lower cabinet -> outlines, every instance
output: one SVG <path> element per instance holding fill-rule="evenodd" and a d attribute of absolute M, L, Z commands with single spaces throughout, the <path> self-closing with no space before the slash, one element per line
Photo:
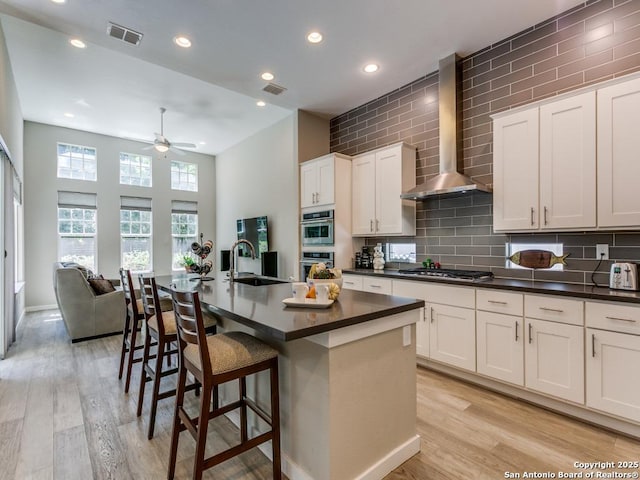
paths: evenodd
<path fill-rule="evenodd" d="M 345 274 L 342 278 L 343 280 L 342 288 L 352 290 L 363 290 L 363 276 Z"/>
<path fill-rule="evenodd" d="M 443 362 L 456 367 L 476 372 L 476 344 L 475 337 L 476 333 L 475 316 L 475 310 L 446 305 L 428 303 L 425 307 L 427 317 L 430 325 L 429 338 L 429 354 L 431 359 Z"/>
<path fill-rule="evenodd" d="M 577 403 L 584 403 L 584 347 L 583 334 L 584 328 L 580 326 L 557 323 L 529 318 L 525 318 L 526 328 L 525 361 L 525 384 L 527 388 L 551 395 Z"/>
<path fill-rule="evenodd" d="M 640 336 L 587 328 L 586 333 L 587 354 L 586 358 L 587 406 L 599 410 L 635 421 L 640 423 L 640 377 L 637 372 L 640 364 Z"/>
<path fill-rule="evenodd" d="M 494 378 L 520 386 L 524 386 L 524 357 L 523 324 L 522 317 L 483 311 L 478 311 L 476 315 L 477 343 L 477 372 Z"/>

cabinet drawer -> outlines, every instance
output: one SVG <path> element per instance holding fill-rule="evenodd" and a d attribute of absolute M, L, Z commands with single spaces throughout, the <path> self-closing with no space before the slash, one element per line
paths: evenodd
<path fill-rule="evenodd" d="M 584 325 L 584 312 L 583 301 L 570 299 L 554 296 L 547 296 L 525 295 L 525 316 L 529 318 L 533 318 L 556 322 L 578 325 Z"/>
<path fill-rule="evenodd" d="M 343 283 L 342 288 L 346 289 L 357 290 L 363 290 L 363 277 L 361 276 L 348 275 L 344 274 L 342 278 L 343 278 Z"/>
<path fill-rule="evenodd" d="M 586 325 L 589 327 L 627 333 L 640 335 L 640 306 L 615 304 L 614 303 L 586 302 Z"/>
<path fill-rule="evenodd" d="M 477 289 L 476 297 L 477 307 L 478 310 L 521 316 L 523 313 L 523 295 L 521 294 L 495 290 L 481 289 Z"/>
<path fill-rule="evenodd" d="M 388 295 L 392 295 L 392 280 L 387 278 L 378 278 L 366 276 L 363 279 L 363 290 L 368 292 Z"/>
<path fill-rule="evenodd" d="M 432 303 L 456 306 L 466 308 L 475 308 L 475 288 L 469 287 L 460 287 L 444 285 L 438 285 L 425 282 L 425 300 L 426 300 Z"/>

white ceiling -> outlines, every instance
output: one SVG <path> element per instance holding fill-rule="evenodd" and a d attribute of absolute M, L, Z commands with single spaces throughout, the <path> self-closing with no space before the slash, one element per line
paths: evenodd
<path fill-rule="evenodd" d="M 310 110 L 328 118 L 343 113 L 437 69 L 438 59 L 455 52 L 465 56 L 584 2 L 575 0 L 188 0 L 68 0 L 62 5 L 47 0 L 0 0 L 0 13 L 24 118 L 39 122 L 150 142 L 160 129 L 159 107 L 166 106 L 165 133 L 171 142 L 198 142 L 197 152 L 217 154 L 298 109 Z M 108 20 L 145 34 L 138 47 L 110 38 L 106 33 Z M 261 91 L 267 83 L 259 77 L 265 69 L 275 74 L 274 82 L 288 89 L 278 97 Z M 317 28 L 326 38 L 321 44 L 311 45 L 304 40 L 308 32 Z M 192 49 L 180 49 L 171 40 L 178 34 L 188 35 L 193 43 Z M 372 61 L 382 66 L 375 75 L 362 73 L 362 66 Z M 70 37 L 82 38 L 89 46 L 83 51 L 68 45 Z M 268 106 L 259 109 L 254 103 L 263 98 Z M 63 117 L 64 112 L 74 113 L 74 118 Z"/>

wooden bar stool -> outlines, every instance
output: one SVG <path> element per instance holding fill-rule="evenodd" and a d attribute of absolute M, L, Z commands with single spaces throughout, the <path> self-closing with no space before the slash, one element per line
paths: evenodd
<path fill-rule="evenodd" d="M 280 431 L 278 369 L 278 355 L 276 350 L 248 334 L 240 332 L 222 333 L 205 337 L 200 300 L 197 292 L 179 292 L 173 289 L 172 294 L 178 333 L 178 355 L 179 373 L 168 472 L 168 480 L 174 479 L 179 434 L 187 429 L 197 442 L 193 474 L 193 480 L 201 480 L 203 471 L 265 442 L 271 440 L 273 452 L 273 479 L 281 480 Z M 207 458 L 204 457 L 208 423 L 211 419 L 240 408 L 240 444 Z M 270 415 L 263 411 L 246 393 L 246 376 L 266 370 L 270 371 L 271 409 Z M 191 373 L 202 386 L 199 415 L 191 419 L 183 407 L 187 373 Z M 210 411 L 212 393 L 217 385 L 238 379 L 240 396 L 238 401 L 219 407 L 216 402 Z M 270 426 L 270 430 L 249 439 L 247 428 L 247 406 Z"/>
<path fill-rule="evenodd" d="M 178 352 L 177 347 L 172 350 L 171 345 L 177 342 L 177 334 L 174 310 L 158 312 L 157 305 L 161 305 L 156 284 L 155 278 L 151 277 L 146 278 L 141 274 L 139 275 L 140 293 L 145 321 L 145 339 L 142 360 L 143 364 L 140 380 L 139 394 L 137 408 L 137 416 L 141 416 L 146 382 L 153 381 L 148 433 L 148 438 L 152 440 L 154 432 L 157 402 L 162 399 L 170 397 L 176 394 L 176 388 L 160 392 L 161 378 L 178 372 L 178 368 L 174 368 L 163 370 L 163 361 L 166 355 L 169 361 L 170 356 Z M 208 315 L 204 321 L 204 328 L 207 333 L 216 333 L 216 319 Z M 196 383 L 187 386 L 185 390 L 199 389 L 200 385 Z M 154 343 L 157 347 L 155 356 L 150 355 L 150 349 Z M 152 369 L 149 361 L 155 357 L 155 365 Z"/>

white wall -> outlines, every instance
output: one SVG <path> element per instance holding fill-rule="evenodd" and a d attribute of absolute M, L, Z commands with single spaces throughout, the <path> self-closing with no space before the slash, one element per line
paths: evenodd
<path fill-rule="evenodd" d="M 3 32 L 0 24 L 0 135 L 4 144 L 10 155 L 13 164 L 20 178 L 24 180 L 23 169 L 23 118 L 13 74 Z"/>
<path fill-rule="evenodd" d="M 153 154 L 153 188 L 119 185 L 119 152 L 138 153 L 147 144 L 92 133 L 31 122 L 25 122 L 25 171 L 24 194 L 25 201 L 26 287 L 26 307 L 31 308 L 56 304 L 52 284 L 52 265 L 57 259 L 57 194 L 59 190 L 97 193 L 98 208 L 97 213 L 98 242 L 97 271 L 108 278 L 117 278 L 120 265 L 119 209 L 121 195 L 151 198 L 153 217 L 153 268 L 156 275 L 171 273 L 171 200 L 198 201 L 199 230 L 204 233 L 205 239 L 215 239 L 215 159 L 211 156 L 188 152 L 185 156 Z M 98 182 L 57 179 L 57 142 L 76 144 L 97 148 L 98 162 Z M 170 190 L 170 162 L 172 158 L 198 164 L 199 180 L 199 193 Z"/>
<path fill-rule="evenodd" d="M 261 131 L 237 145 L 216 156 L 216 203 L 217 207 L 216 228 L 217 235 L 216 250 L 217 259 L 221 258 L 218 251 L 228 249 L 237 238 L 236 231 L 236 220 L 264 215 L 268 216 L 269 238 L 269 250 L 278 252 L 278 276 L 282 278 L 298 274 L 299 249 L 298 242 L 298 174 L 297 155 L 294 151 L 294 140 L 296 129 L 296 114 L 292 115 Z M 260 274 L 260 262 L 242 258 L 238 266 L 237 271 L 252 271 Z"/>

